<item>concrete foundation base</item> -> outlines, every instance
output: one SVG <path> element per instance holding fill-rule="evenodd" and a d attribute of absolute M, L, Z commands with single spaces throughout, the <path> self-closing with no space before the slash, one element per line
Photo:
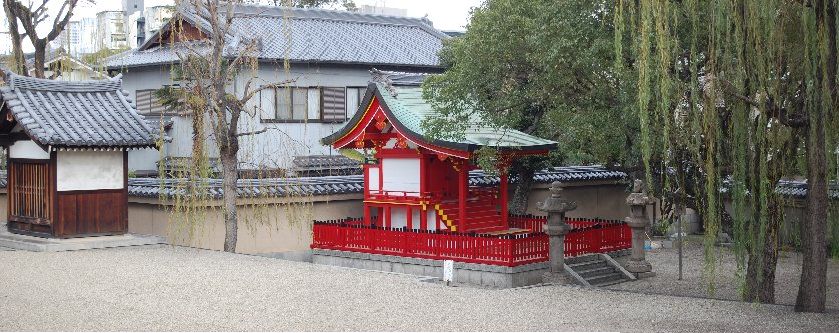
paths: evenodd
<path fill-rule="evenodd" d="M 313 249 L 312 254 L 312 263 L 319 264 L 391 272 L 430 277 L 443 278 L 443 261 L 439 260 L 412 258 L 343 251 Z M 549 262 L 544 262 L 512 267 L 454 262 L 454 282 L 498 288 L 512 288 L 542 283 L 543 274 L 549 271 Z"/>
<path fill-rule="evenodd" d="M 161 244 L 165 244 L 166 240 L 162 237 L 156 236 L 129 234 L 114 236 L 96 236 L 80 238 L 62 239 L 45 238 L 16 234 L 8 232 L 5 224 L 0 224 L 0 248 L 38 252 L 55 252 L 96 249 L 131 246 Z"/>

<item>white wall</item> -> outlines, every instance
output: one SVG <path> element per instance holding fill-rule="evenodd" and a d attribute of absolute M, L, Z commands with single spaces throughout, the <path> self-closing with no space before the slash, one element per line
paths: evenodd
<path fill-rule="evenodd" d="M 270 103 L 273 99 L 273 95 L 268 93 L 253 98 L 246 107 L 254 113 L 240 120 L 240 131 L 254 131 L 268 128 L 267 132 L 254 136 L 243 137 L 240 141 L 240 160 L 243 168 L 250 169 L 262 166 L 272 168 L 290 168 L 293 157 L 302 155 L 337 154 L 331 147 L 321 145 L 319 140 L 339 130 L 346 123 L 264 123 L 260 120 L 264 112 L 266 117 L 274 110 L 264 110 L 258 106 L 263 103 Z M 235 89 L 240 95 L 246 82 L 254 77 L 251 87 L 288 80 L 295 80 L 292 86 L 309 87 L 366 87 L 370 79 L 369 67 L 346 67 L 294 64 L 287 74 L 282 68 L 282 64 L 263 63 L 257 71 L 245 71 L 238 76 Z M 166 84 L 171 84 L 169 69 L 165 67 L 129 68 L 123 75 L 123 88 L 130 93 L 133 100 L 136 90 L 149 89 L 158 89 Z M 176 116 L 172 130 L 168 134 L 174 139 L 165 149 L 167 156 L 189 156 L 191 149 L 191 127 L 189 118 Z M 150 154 L 131 153 L 129 169 L 134 170 L 140 169 L 151 170 L 156 168 Z M 310 97 L 310 108 L 319 107 L 319 102 Z M 217 156 L 213 147 L 210 156 Z"/>
<path fill-rule="evenodd" d="M 369 167 L 368 169 L 368 173 L 366 178 L 368 182 L 368 190 L 372 192 L 380 190 L 379 189 L 379 168 L 377 167 Z"/>
<path fill-rule="evenodd" d="M 16 141 L 9 149 L 9 158 L 34 159 L 50 159 L 50 153 L 38 146 L 34 141 L 28 140 L 24 141 Z"/>
<path fill-rule="evenodd" d="M 122 189 L 124 185 L 123 164 L 123 151 L 58 151 L 57 156 L 57 191 L 115 189 Z"/>
<path fill-rule="evenodd" d="M 398 228 L 407 227 L 407 209 L 403 207 L 395 207 L 391 209 L 391 228 Z M 422 212 L 420 206 L 412 206 L 412 225 L 413 229 L 420 229 L 421 225 L 421 216 Z M 430 207 L 426 210 L 427 218 L 427 230 L 435 230 L 436 222 L 436 212 Z M 442 228 L 445 229 L 445 224 L 441 224 Z"/>
<path fill-rule="evenodd" d="M 394 191 L 417 192 L 409 195 L 419 196 L 420 188 L 420 160 L 416 158 L 381 158 L 383 177 L 382 185 L 384 191 Z"/>

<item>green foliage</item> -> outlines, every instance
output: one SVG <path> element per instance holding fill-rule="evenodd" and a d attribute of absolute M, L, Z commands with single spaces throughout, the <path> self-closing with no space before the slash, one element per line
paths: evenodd
<path fill-rule="evenodd" d="M 93 53 L 86 54 L 82 56 L 82 61 L 92 66 L 97 69 L 103 68 L 106 58 L 124 52 L 130 49 L 129 47 L 124 47 L 122 48 L 112 49 L 104 48 L 97 51 Z"/>
<path fill-rule="evenodd" d="M 779 0 L 723 1 L 688 0 L 679 2 L 643 0 L 617 2 L 614 49 L 618 55 L 635 61 L 614 63 L 618 71 L 626 68 L 637 73 L 636 109 L 640 119 L 642 155 L 648 179 L 661 183 L 659 194 L 666 201 L 695 200 L 704 219 L 706 254 L 706 274 L 711 292 L 714 288 L 715 254 L 714 244 L 718 231 L 728 227 L 732 229 L 740 274 L 756 284 L 748 288 L 763 288 L 764 272 L 774 275 L 774 266 L 777 259 L 778 231 L 783 220 L 783 206 L 773 189 L 779 179 L 805 174 L 806 165 L 801 164 L 806 136 L 802 122 L 814 108 L 828 111 L 822 121 L 834 126 L 839 118 L 826 93 L 819 93 L 811 84 L 816 81 L 819 70 L 826 68 L 823 40 L 816 36 L 818 30 L 813 22 L 814 10 L 805 3 Z M 732 227 L 721 224 L 726 215 L 719 192 L 725 179 L 732 202 Z M 828 137 L 828 147 L 836 147 L 836 138 Z M 752 296 L 748 299 L 766 301 L 763 296 Z"/>
<path fill-rule="evenodd" d="M 476 114 L 490 125 L 508 127 L 559 141 L 559 149 L 551 154 L 556 163 L 605 163 L 622 167 L 637 164 L 637 152 L 632 143 L 637 136 L 637 115 L 623 103 L 625 85 L 614 72 L 612 16 L 612 1 L 490 0 L 473 10 L 470 22 L 464 35 L 446 42 L 440 58 L 448 68 L 445 73 L 428 79 L 424 85 L 424 95 L 442 116 L 423 124 L 427 133 L 438 138 L 458 138 L 463 136 L 465 121 Z M 482 153 L 478 159 L 491 159 L 492 153 Z"/>

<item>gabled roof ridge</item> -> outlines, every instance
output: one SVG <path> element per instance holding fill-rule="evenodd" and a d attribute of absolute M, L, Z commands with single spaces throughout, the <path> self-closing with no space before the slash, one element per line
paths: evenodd
<path fill-rule="evenodd" d="M 54 80 L 31 77 L 23 76 L 10 72 L 6 72 L 7 82 L 10 88 L 15 90 L 19 89 L 45 91 L 64 92 L 104 92 L 120 90 L 121 86 L 121 75 L 117 75 L 116 77 L 99 80 L 92 80 L 70 81 Z"/>

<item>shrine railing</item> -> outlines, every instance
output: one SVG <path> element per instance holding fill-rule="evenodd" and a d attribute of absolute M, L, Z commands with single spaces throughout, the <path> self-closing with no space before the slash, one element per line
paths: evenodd
<path fill-rule="evenodd" d="M 573 228 L 565 236 L 564 253 L 566 257 L 570 257 L 593 253 L 606 253 L 631 248 L 631 230 L 625 222 L 618 220 L 609 220 L 594 218 L 566 218 L 566 223 Z M 543 227 L 546 221 L 546 216 L 526 215 L 511 215 L 509 219 L 511 228 L 529 229 L 533 232 L 543 232 Z"/>
<path fill-rule="evenodd" d="M 337 250 L 420 258 L 506 266 L 517 266 L 548 260 L 548 236 L 543 233 L 535 233 L 499 235 L 467 234 L 404 229 L 390 229 L 363 225 L 357 220 L 335 220 L 331 221 L 315 221 L 313 227 L 313 241 L 310 247 L 317 249 Z"/>
<path fill-rule="evenodd" d="M 578 219 L 568 224 L 575 228 L 566 234 L 564 245 L 565 246 L 564 253 L 566 257 L 570 257 L 593 253 L 607 253 L 631 248 L 631 230 L 625 222 L 618 220 L 606 220 L 596 219 L 590 220 Z"/>

